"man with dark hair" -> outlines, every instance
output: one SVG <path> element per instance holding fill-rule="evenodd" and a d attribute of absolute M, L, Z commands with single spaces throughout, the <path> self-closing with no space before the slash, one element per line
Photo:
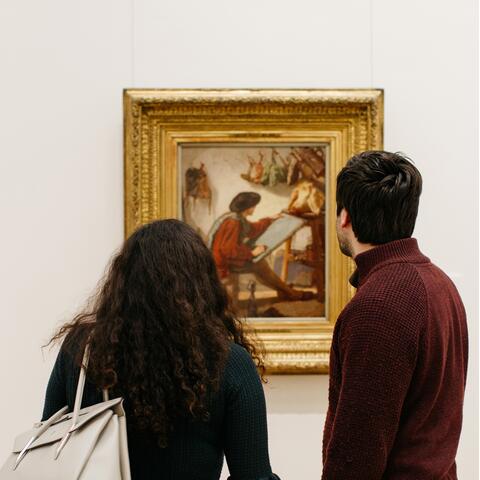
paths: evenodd
<path fill-rule="evenodd" d="M 461 429 L 463 401 L 466 377 L 468 341 L 465 311 L 459 295 L 451 280 L 420 251 L 416 240 L 412 238 L 422 186 L 422 178 L 415 166 L 403 155 L 379 151 L 368 151 L 352 157 L 337 177 L 337 234 L 341 251 L 354 259 L 357 268 L 350 281 L 357 290 L 356 294 L 340 315 L 336 323 L 331 349 L 329 403 L 323 439 L 323 480 L 457 480 L 455 458 Z"/>

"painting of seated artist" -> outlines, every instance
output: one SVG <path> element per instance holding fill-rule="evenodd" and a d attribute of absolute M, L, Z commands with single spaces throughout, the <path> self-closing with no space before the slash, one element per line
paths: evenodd
<path fill-rule="evenodd" d="M 328 163 L 328 145 L 200 145 L 182 145 L 179 153 L 183 219 L 198 231 L 212 251 L 219 275 L 229 292 L 233 302 L 243 316 L 253 318 L 321 318 L 325 316 L 325 170 Z"/>

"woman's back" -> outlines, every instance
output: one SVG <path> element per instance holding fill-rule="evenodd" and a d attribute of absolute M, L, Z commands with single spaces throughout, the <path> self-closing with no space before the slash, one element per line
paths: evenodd
<path fill-rule="evenodd" d="M 101 402 L 101 389 L 108 389 L 111 397 L 123 397 L 127 418 L 133 479 L 215 480 L 219 478 L 225 453 L 232 478 L 253 480 L 271 476 L 268 455 L 265 404 L 263 391 L 256 367 L 263 367 L 262 360 L 244 329 L 244 325 L 230 308 L 227 294 L 221 282 L 211 253 L 199 235 L 185 223 L 171 219 L 152 222 L 141 227 L 129 237 L 113 260 L 97 293 L 87 308 L 69 323 L 62 326 L 51 341 L 65 339 L 48 386 L 44 414 L 45 419 L 65 406 L 73 407 L 77 380 L 84 350 L 89 346 L 88 383 L 84 398 L 84 406 Z"/>
<path fill-rule="evenodd" d="M 241 480 L 274 478 L 269 465 L 265 402 L 262 385 L 252 359 L 246 350 L 237 344 L 232 344 L 219 390 L 211 398 L 209 408 L 209 419 L 205 421 L 185 418 L 176 423 L 168 439 L 167 447 L 160 448 L 154 432 L 140 431 L 129 425 L 128 428 L 130 460 L 133 479 L 211 480 L 219 479 L 225 454 L 232 478 Z M 48 385 L 43 415 L 43 421 L 65 405 L 73 408 L 79 368 L 75 367 L 72 357 L 62 349 L 59 354 Z M 100 392 L 92 383 L 87 383 L 84 398 L 84 407 L 100 402 L 103 398 Z M 131 414 L 129 406 L 128 395 L 124 395 L 127 420 Z"/>

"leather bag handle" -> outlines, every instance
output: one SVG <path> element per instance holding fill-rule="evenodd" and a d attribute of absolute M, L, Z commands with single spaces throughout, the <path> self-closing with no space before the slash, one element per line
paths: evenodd
<path fill-rule="evenodd" d="M 90 352 L 90 345 L 88 342 L 85 348 L 83 357 L 78 381 L 77 386 L 74 406 L 72 418 L 72 426 L 75 426 L 77 424 L 81 407 L 84 391 L 86 380 L 86 371 L 88 367 Z M 109 401 L 109 394 L 108 389 L 104 388 L 102 391 L 103 397 L 103 401 Z"/>
<path fill-rule="evenodd" d="M 86 379 L 86 371 L 88 367 L 90 351 L 90 345 L 88 342 L 85 348 L 79 375 L 76 392 L 71 424 L 70 428 L 60 442 L 55 454 L 55 459 L 57 459 L 61 451 L 67 442 L 77 425 L 82 403 Z M 102 389 L 103 401 L 109 401 L 109 396 L 108 389 Z"/>

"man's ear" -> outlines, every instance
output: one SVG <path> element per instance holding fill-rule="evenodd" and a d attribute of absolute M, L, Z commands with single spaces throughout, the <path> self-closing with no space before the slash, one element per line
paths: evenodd
<path fill-rule="evenodd" d="M 345 228 L 351 225 L 351 221 L 349 213 L 347 212 L 345 208 L 343 208 L 340 213 L 340 226 L 343 228 Z"/>

